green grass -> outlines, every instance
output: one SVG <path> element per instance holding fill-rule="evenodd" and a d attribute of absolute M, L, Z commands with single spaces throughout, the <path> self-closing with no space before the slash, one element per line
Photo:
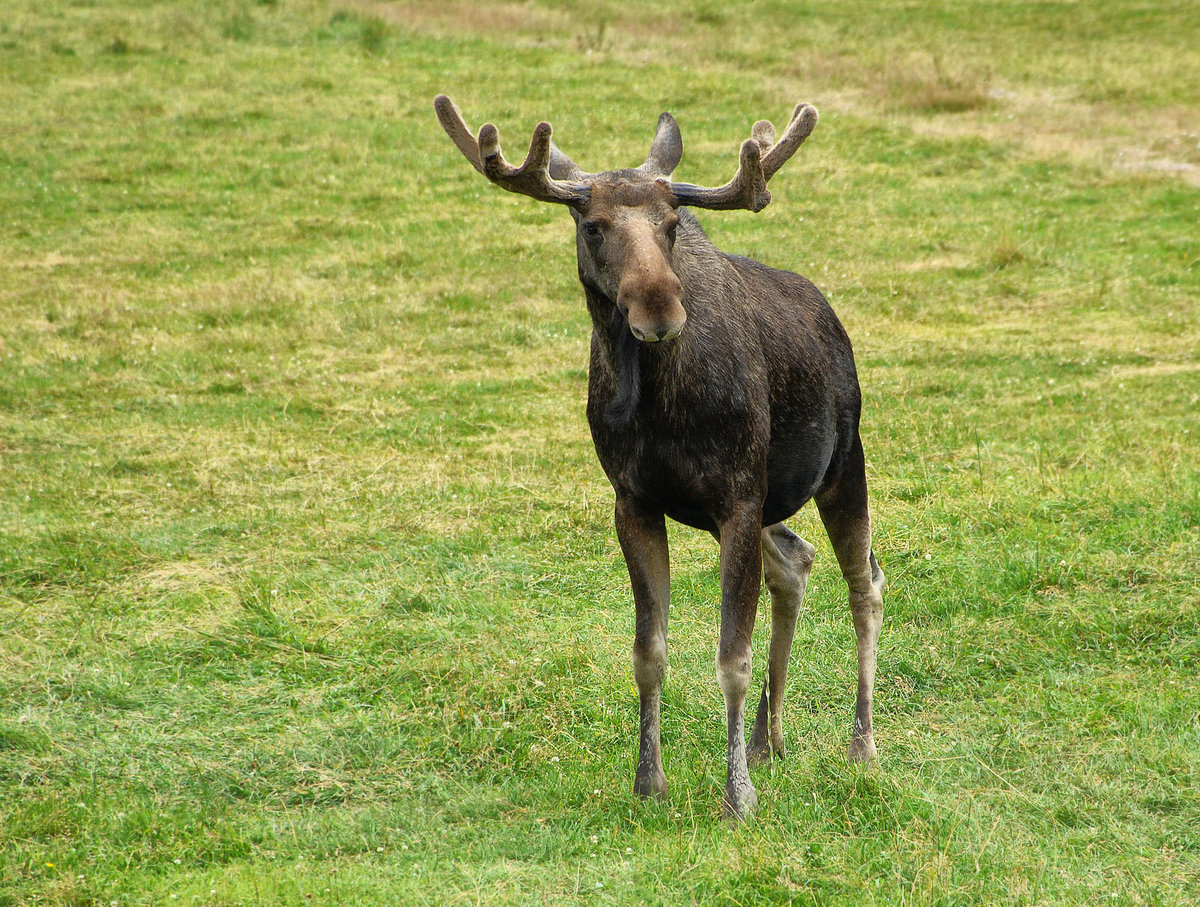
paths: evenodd
<path fill-rule="evenodd" d="M 1192 4 L 864 3 L 557 3 L 13 0 L 0 30 L 0 904 L 513 903 L 1186 904 L 1200 900 L 1200 580 L 1199 160 L 1195 87 L 1200 41 Z M 785 722 L 790 758 L 754 773 L 762 811 L 743 829 L 720 820 L 725 737 L 714 670 L 718 585 L 712 540 L 673 528 L 672 652 L 663 715 L 669 802 L 642 805 L 630 793 L 637 748 L 630 591 L 611 526 L 611 492 L 594 458 L 583 414 L 589 325 L 576 282 L 569 217 L 486 185 L 439 131 L 430 102 L 448 91 L 473 125 L 492 119 L 514 157 L 540 118 L 585 169 L 640 162 L 661 109 L 679 117 L 686 149 L 680 179 L 723 183 L 755 118 L 783 119 L 799 99 L 823 111 L 814 137 L 773 181 L 774 203 L 759 215 L 709 213 L 701 219 L 720 246 L 807 274 L 828 293 L 854 340 L 867 403 L 864 424 L 879 558 L 889 576 L 876 717 L 881 760 L 866 771 L 845 764 L 854 684 L 853 632 L 829 545 L 808 511 L 793 521 L 821 555 L 797 636 Z"/>

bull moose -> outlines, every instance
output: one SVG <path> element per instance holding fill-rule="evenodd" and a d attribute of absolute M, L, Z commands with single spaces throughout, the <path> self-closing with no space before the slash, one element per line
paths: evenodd
<path fill-rule="evenodd" d="M 849 759 L 866 763 L 876 755 L 871 710 L 885 578 L 872 550 L 864 456 L 859 430 L 861 397 L 851 343 L 826 299 L 809 279 L 716 249 L 687 208 L 760 211 L 771 199 L 766 184 L 807 138 L 818 120 L 814 106 L 799 104 L 778 142 L 771 122 L 759 121 L 741 147 L 738 171 L 729 183 L 714 189 L 670 180 L 682 156 L 681 132 L 671 114 L 662 114 L 646 161 L 636 168 L 586 173 L 552 143 L 549 123 L 537 124 L 524 164 L 514 167 L 502 155 L 496 126 L 486 124 L 473 136 L 456 105 L 442 94 L 433 105 L 442 127 L 474 168 L 503 189 L 567 207 L 575 221 L 578 270 L 592 322 L 587 417 L 598 458 L 614 489 L 616 533 L 628 568 L 635 605 L 633 668 L 640 699 L 640 744 L 634 787 L 641 797 L 666 797 L 660 745 L 660 706 L 667 656 L 669 565 L 665 517 L 712 533 L 720 543 L 721 616 L 716 671 L 726 708 L 728 756 L 723 808 L 734 819 L 747 819 L 758 801 L 747 767 L 784 754 L 781 712 L 797 616 L 816 550 L 782 523 L 814 499 L 847 584 L 857 644 L 858 677 Z M 763 690 L 747 750 L 743 713 L 751 679 L 751 640 L 763 576 L 771 595 L 771 632 Z"/>

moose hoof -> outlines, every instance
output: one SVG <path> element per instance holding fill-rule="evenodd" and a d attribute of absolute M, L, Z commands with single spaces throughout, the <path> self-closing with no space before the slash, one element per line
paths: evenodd
<path fill-rule="evenodd" d="M 877 757 L 877 751 L 872 736 L 855 736 L 850 743 L 848 754 L 848 758 L 851 762 L 864 764 L 872 762 Z"/>
<path fill-rule="evenodd" d="M 727 787 L 722 802 L 722 811 L 724 816 L 732 822 L 745 822 L 751 819 L 757 807 L 757 794 L 753 787 L 749 786 L 738 790 L 731 789 Z"/>
<path fill-rule="evenodd" d="M 774 747 L 767 743 L 752 743 L 747 751 L 747 762 L 749 766 L 760 766 L 770 764 L 772 758 L 783 759 L 786 754 L 785 748 L 782 743 Z"/>
<path fill-rule="evenodd" d="M 662 800 L 666 799 L 668 790 L 666 778 L 662 770 L 643 773 L 639 772 L 635 780 L 635 793 L 642 799 L 655 799 Z"/>

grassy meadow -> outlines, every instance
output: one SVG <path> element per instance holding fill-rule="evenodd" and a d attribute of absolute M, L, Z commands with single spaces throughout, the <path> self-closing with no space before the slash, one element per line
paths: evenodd
<path fill-rule="evenodd" d="M 0 905 L 488 903 L 966 905 L 1190 905 L 1200 900 L 1200 103 L 1200 21 L 1188 2 L 750 2 L 219 0 L 7 0 L 0 18 Z M 540 118 L 579 165 L 597 171 L 641 162 L 660 110 L 674 112 L 685 136 L 679 180 L 724 183 L 756 118 L 780 123 L 804 99 L 823 114 L 813 137 L 772 181 L 774 202 L 760 214 L 699 212 L 718 246 L 808 275 L 826 292 L 856 344 L 878 557 L 889 578 L 876 707 L 877 765 L 847 765 L 855 673 L 853 634 L 840 576 L 816 515 L 805 509 L 791 524 L 820 551 L 796 639 L 785 719 L 789 758 L 753 772 L 761 811 L 745 828 L 721 820 L 725 733 L 715 672 L 717 549 L 707 535 L 673 528 L 672 637 L 662 726 L 669 801 L 635 802 L 637 703 L 630 662 L 632 595 L 611 525 L 612 492 L 595 460 L 584 417 L 588 333 L 567 213 L 488 186 L 441 132 L 431 110 L 436 93 L 450 93 L 473 126 L 495 121 L 510 157 L 519 157 Z M 763 620 L 754 649 L 760 678 L 768 628 Z"/>

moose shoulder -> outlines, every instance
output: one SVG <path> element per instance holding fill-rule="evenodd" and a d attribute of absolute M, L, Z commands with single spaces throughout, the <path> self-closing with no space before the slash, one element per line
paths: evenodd
<path fill-rule="evenodd" d="M 779 141 L 770 122 L 760 120 L 742 146 L 737 174 L 723 187 L 707 188 L 670 180 L 683 152 L 675 119 L 663 113 L 648 158 L 638 168 L 587 174 L 553 145 L 549 123 L 537 125 L 526 160 L 519 168 L 503 159 L 495 127 L 487 123 L 474 137 L 451 99 L 439 95 L 434 106 L 442 126 L 475 169 L 504 189 L 567 206 L 576 223 L 578 268 L 593 326 L 587 414 L 598 458 L 614 488 L 616 531 L 630 574 L 635 606 L 633 665 L 642 710 L 635 790 L 643 796 L 666 796 L 660 748 L 660 701 L 666 662 L 669 578 L 665 517 L 711 532 L 720 541 L 721 621 L 716 670 L 726 704 L 728 758 L 724 808 L 733 818 L 747 818 L 758 800 L 746 766 L 784 753 L 781 713 L 792 638 L 815 549 L 781 523 L 814 499 L 847 583 L 858 648 L 858 685 L 849 758 L 873 759 L 872 700 L 884 578 L 872 552 L 863 451 L 859 434 L 861 399 L 850 340 L 824 297 L 806 278 L 717 250 L 686 208 L 761 210 L 771 199 L 766 183 L 812 132 L 818 117 L 813 107 L 799 104 Z M 751 639 L 762 578 L 771 593 L 772 623 L 764 685 L 747 751 L 743 715 L 751 678 Z"/>

